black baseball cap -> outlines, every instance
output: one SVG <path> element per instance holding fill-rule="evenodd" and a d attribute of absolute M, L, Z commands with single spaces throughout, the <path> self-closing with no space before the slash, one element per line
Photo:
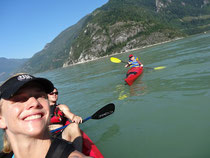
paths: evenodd
<path fill-rule="evenodd" d="M 0 87 L 0 100 L 1 98 L 6 99 L 8 99 L 14 95 L 17 91 L 27 83 L 32 82 L 32 81 L 41 84 L 41 85 L 47 94 L 53 91 L 54 87 L 53 83 L 47 79 L 43 78 L 38 78 L 31 75 L 29 74 L 23 73 L 21 74 L 17 74 L 13 76 L 3 83 Z"/>

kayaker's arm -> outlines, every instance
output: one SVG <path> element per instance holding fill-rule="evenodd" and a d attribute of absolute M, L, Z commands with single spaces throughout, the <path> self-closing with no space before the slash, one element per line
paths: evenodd
<path fill-rule="evenodd" d="M 127 63 L 125 66 L 126 68 L 130 66 L 131 64 L 132 63 L 128 62 Z"/>
<path fill-rule="evenodd" d="M 82 123 L 82 118 L 79 116 L 78 116 L 71 112 L 67 105 L 63 104 L 59 104 L 61 105 L 58 105 L 59 109 L 64 113 L 65 117 L 66 117 L 73 122 L 77 123 L 79 123 L 77 124 Z"/>
<path fill-rule="evenodd" d="M 137 59 L 138 64 L 139 62 L 140 67 L 143 67 L 143 64 Z"/>

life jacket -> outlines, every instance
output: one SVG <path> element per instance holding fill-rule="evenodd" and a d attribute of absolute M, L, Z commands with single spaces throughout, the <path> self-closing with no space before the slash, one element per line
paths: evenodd
<path fill-rule="evenodd" d="M 58 105 L 54 104 L 56 105 L 50 106 L 50 115 L 51 117 L 50 124 L 60 124 L 64 126 L 66 123 L 68 119 L 65 117 L 63 112 L 59 109 Z"/>
<path fill-rule="evenodd" d="M 72 144 L 72 143 L 69 142 L 65 140 L 57 138 L 53 138 L 51 145 L 45 157 L 46 158 L 68 158 L 70 154 L 74 151 L 75 151 L 75 149 Z M 0 154 L 0 158 L 14 158 L 14 156 L 13 152 L 7 153 L 5 153 L 1 152 Z"/>
<path fill-rule="evenodd" d="M 68 158 L 69 155 L 74 151 L 75 151 L 74 147 L 73 147 L 72 143 L 69 142 L 63 139 L 55 138 L 54 138 L 49 149 L 47 154 L 45 158 Z"/>
<path fill-rule="evenodd" d="M 138 58 L 137 57 L 133 57 L 135 58 L 133 61 L 129 59 L 130 65 L 130 67 L 139 67 L 140 66 L 138 62 L 137 61 Z"/>
<path fill-rule="evenodd" d="M 0 154 L 0 158 L 12 158 L 13 154 L 13 152 L 7 153 L 1 152 Z"/>

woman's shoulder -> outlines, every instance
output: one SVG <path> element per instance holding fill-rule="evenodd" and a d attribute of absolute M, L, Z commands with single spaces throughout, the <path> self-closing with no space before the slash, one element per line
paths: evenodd
<path fill-rule="evenodd" d="M 69 107 L 67 105 L 63 104 L 59 104 L 57 107 L 62 111 L 68 109 L 69 111 Z"/>

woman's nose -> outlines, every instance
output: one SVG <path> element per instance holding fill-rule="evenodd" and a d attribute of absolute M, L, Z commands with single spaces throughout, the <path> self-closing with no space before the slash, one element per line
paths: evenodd
<path fill-rule="evenodd" d="M 27 101 L 26 103 L 26 107 L 27 109 L 36 108 L 40 108 L 41 106 L 41 105 L 37 98 L 34 97 L 30 97 Z"/>

